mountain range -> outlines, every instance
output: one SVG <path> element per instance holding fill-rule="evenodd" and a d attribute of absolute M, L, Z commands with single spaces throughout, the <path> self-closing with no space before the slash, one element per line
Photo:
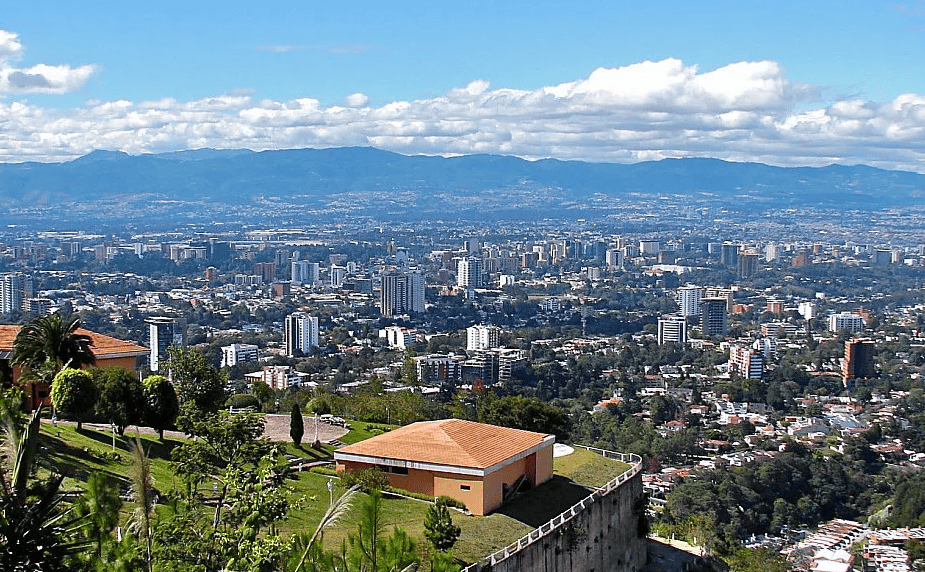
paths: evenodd
<path fill-rule="evenodd" d="M 132 155 L 99 150 L 69 162 L 0 164 L 0 192 L 8 219 L 26 214 L 66 219 L 70 216 L 123 216 L 130 219 L 154 215 L 184 204 L 226 214 L 249 206 L 255 209 L 293 206 L 320 214 L 356 210 L 369 214 L 414 211 L 419 216 L 450 211 L 460 216 L 477 215 L 491 209 L 538 212 L 547 209 L 586 207 L 611 201 L 650 200 L 665 196 L 724 205 L 746 202 L 769 208 L 798 208 L 806 206 L 867 210 L 916 206 L 925 202 L 925 174 L 886 170 L 860 165 L 792 168 L 700 158 L 670 159 L 632 164 L 591 163 L 550 159 L 531 161 L 509 156 L 477 155 L 451 157 L 407 156 L 371 148 L 333 148 L 262 151 L 205 149 L 157 154 Z"/>

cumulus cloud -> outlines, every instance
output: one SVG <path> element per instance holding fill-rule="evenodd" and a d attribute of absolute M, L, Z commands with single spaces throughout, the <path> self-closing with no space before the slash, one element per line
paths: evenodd
<path fill-rule="evenodd" d="M 326 106 L 310 96 L 289 101 L 255 100 L 250 93 L 236 93 L 186 102 L 173 100 L 93 102 L 72 110 L 47 109 L 20 102 L 0 105 L 0 161 L 64 161 L 100 148 L 143 153 L 207 147 L 265 149 L 367 145 L 408 154 L 455 155 L 473 153 L 509 154 L 531 159 L 551 157 L 603 162 L 629 162 L 675 157 L 710 157 L 784 165 L 864 164 L 925 172 L 925 95 L 907 94 L 885 103 L 848 98 L 823 104 L 816 86 L 792 82 L 776 61 L 736 62 L 708 72 L 674 59 L 595 70 L 586 78 L 533 90 L 496 88 L 481 79 L 437 97 L 408 101 L 395 101 L 373 108 L 363 93 L 348 94 L 343 105 Z"/>
<path fill-rule="evenodd" d="M 73 68 L 67 65 L 52 65 L 40 64 L 26 68 L 19 68 L 13 65 L 21 59 L 23 52 L 23 47 L 16 34 L 0 29 L 0 93 L 25 94 L 35 93 L 50 94 L 63 94 L 81 88 L 96 70 L 96 66 L 86 65 Z"/>

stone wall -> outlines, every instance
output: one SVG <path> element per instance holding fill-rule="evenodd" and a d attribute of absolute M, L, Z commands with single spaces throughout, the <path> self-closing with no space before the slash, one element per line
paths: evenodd
<path fill-rule="evenodd" d="M 640 520 L 646 508 L 641 475 L 641 461 L 638 456 L 633 456 L 597 451 L 633 463 L 633 467 L 576 505 L 510 546 L 466 568 L 463 572 L 634 572 L 642 568 L 646 562 L 647 542 L 644 532 L 640 535 Z"/>

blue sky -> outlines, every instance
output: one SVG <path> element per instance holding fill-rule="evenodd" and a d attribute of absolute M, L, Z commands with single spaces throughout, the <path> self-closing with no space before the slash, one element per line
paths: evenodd
<path fill-rule="evenodd" d="M 263 148 L 371 145 L 406 153 L 449 154 L 489 152 L 523 156 L 624 162 L 675 156 L 707 156 L 782 164 L 860 163 L 925 171 L 925 17 L 925 0 L 878 1 L 648 2 L 260 2 L 164 1 L 136 7 L 123 2 L 64 2 L 6 1 L 0 22 L 0 161 L 61 161 L 102 147 L 140 153 L 210 146 Z"/>

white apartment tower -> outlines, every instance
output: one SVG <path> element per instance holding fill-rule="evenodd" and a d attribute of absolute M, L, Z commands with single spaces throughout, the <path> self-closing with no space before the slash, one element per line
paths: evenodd
<path fill-rule="evenodd" d="M 319 325 L 318 318 L 299 312 L 287 316 L 285 320 L 285 333 L 286 355 L 292 357 L 309 353 L 312 347 L 318 347 Z"/>
<path fill-rule="evenodd" d="M 659 319 L 658 324 L 658 344 L 663 345 L 667 343 L 687 343 L 687 325 L 684 317 L 675 315 L 667 315 Z"/>
<path fill-rule="evenodd" d="M 700 301 L 704 296 L 704 289 L 696 286 L 685 286 L 678 289 L 676 301 L 680 309 L 680 316 L 685 317 L 696 316 L 700 315 Z"/>
<path fill-rule="evenodd" d="M 500 343 L 500 334 L 501 330 L 498 326 L 486 325 L 475 325 L 467 328 L 467 350 L 484 350 L 499 347 Z"/>
<path fill-rule="evenodd" d="M 33 297 L 34 295 L 33 281 L 31 276 L 17 272 L 0 274 L 0 313 L 5 314 L 23 311 L 25 301 Z"/>
<path fill-rule="evenodd" d="M 381 290 L 380 309 L 384 318 L 409 313 L 423 313 L 425 309 L 425 288 L 423 274 L 417 271 L 408 272 L 390 272 L 383 274 Z"/>
<path fill-rule="evenodd" d="M 484 282 L 481 260 L 473 257 L 458 260 L 457 273 L 457 283 L 459 287 L 468 288 L 479 288 L 483 286 Z"/>

